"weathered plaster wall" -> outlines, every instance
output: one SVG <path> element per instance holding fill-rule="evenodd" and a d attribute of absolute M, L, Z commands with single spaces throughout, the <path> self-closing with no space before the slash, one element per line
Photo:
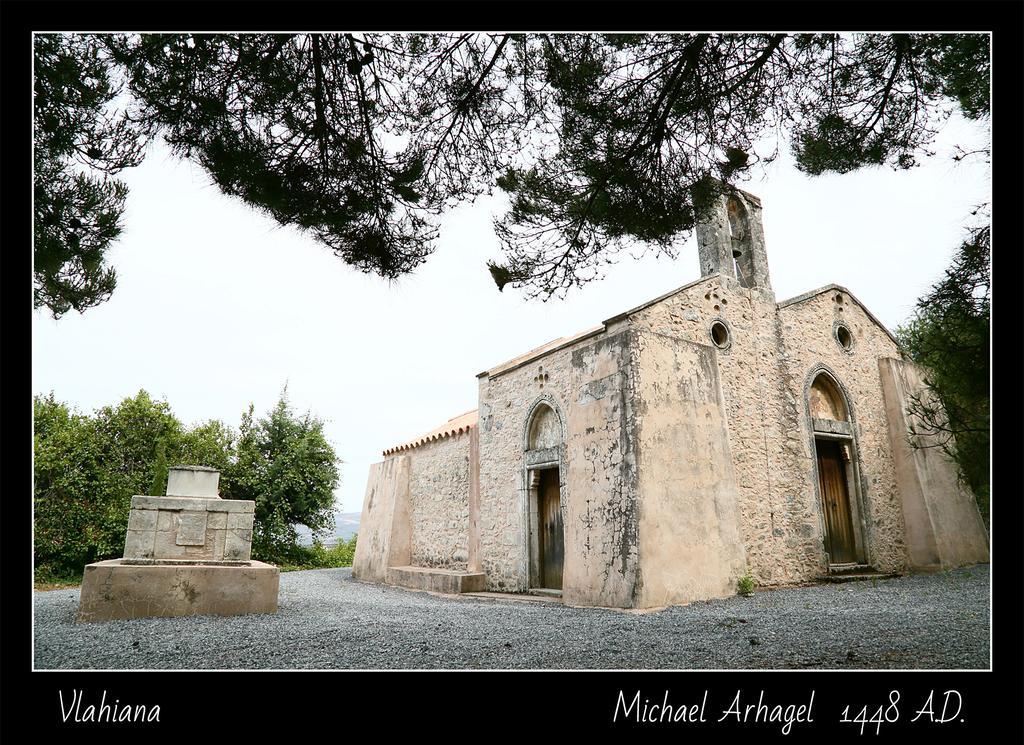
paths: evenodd
<path fill-rule="evenodd" d="M 746 572 L 744 552 L 739 531 L 739 513 L 715 348 L 649 331 L 637 333 L 637 463 L 639 506 L 639 540 L 640 584 L 637 606 L 655 607 L 735 594 L 737 580 Z"/>
<path fill-rule="evenodd" d="M 826 571 L 821 510 L 817 495 L 815 465 L 804 399 L 806 378 L 813 368 L 823 364 L 832 369 L 850 396 L 859 447 L 860 480 L 867 509 L 866 529 L 871 557 L 880 570 L 897 570 L 903 567 L 902 520 L 895 483 L 876 359 L 898 354 L 895 343 L 847 296 L 842 306 L 834 302 L 832 292 L 778 309 L 771 293 L 741 287 L 733 277 L 715 276 L 702 279 L 672 296 L 635 313 L 629 321 L 637 327 L 704 344 L 710 343 L 709 327 L 715 319 L 724 321 L 730 329 L 730 345 L 717 351 L 721 386 L 728 416 L 729 441 L 739 497 L 740 527 L 750 571 L 759 584 L 770 585 L 810 579 Z M 844 351 L 833 336 L 835 320 L 842 319 L 854 335 L 851 352 Z"/>
<path fill-rule="evenodd" d="M 988 539 L 974 496 L 960 484 L 955 464 L 942 450 L 934 436 L 911 434 L 916 417 L 908 411 L 912 396 L 928 395 L 923 370 L 914 364 L 897 359 L 880 359 L 879 365 L 888 414 L 889 432 L 905 522 L 908 561 L 912 568 L 925 570 L 955 567 L 989 560 Z M 941 403 L 931 396 L 930 405 L 941 407 Z M 912 437 L 921 447 L 912 447 Z"/>
<path fill-rule="evenodd" d="M 528 590 L 528 527 L 526 470 L 524 459 L 530 413 L 541 400 L 558 412 L 564 440 L 560 448 L 561 503 L 565 533 L 565 562 L 563 570 L 563 600 L 571 605 L 633 606 L 637 557 L 632 396 L 630 360 L 631 333 L 592 336 L 492 377 L 480 378 L 480 554 L 489 589 L 509 591 Z M 544 442 L 553 434 L 546 427 Z"/>
<path fill-rule="evenodd" d="M 903 571 L 906 566 L 903 516 L 889 437 L 885 403 L 878 367 L 878 358 L 899 356 L 899 347 L 846 292 L 830 291 L 779 309 L 779 316 L 791 380 L 801 387 L 797 390 L 802 398 L 809 376 L 816 367 L 824 366 L 833 373 L 847 395 L 856 441 L 861 507 L 869 562 L 881 571 Z M 816 495 L 816 471 L 805 408 L 801 401 L 799 430 L 805 442 L 806 457 L 800 468 L 810 483 L 809 493 Z M 854 343 L 845 351 L 835 338 L 835 324 L 841 322 L 850 329 Z"/>
<path fill-rule="evenodd" d="M 716 350 L 720 380 L 728 421 L 729 442 L 739 505 L 739 527 L 749 568 L 758 584 L 769 585 L 801 580 L 821 573 L 824 568 L 818 510 L 803 466 L 807 464 L 806 443 L 800 428 L 801 401 L 782 354 L 774 297 L 768 292 L 741 288 L 735 278 L 715 276 L 702 279 L 672 296 L 633 315 L 630 321 L 638 327 L 701 344 L 711 343 L 709 328 L 714 320 L 722 320 L 731 331 L 728 347 Z"/>
<path fill-rule="evenodd" d="M 528 557 L 527 492 L 525 483 L 524 454 L 527 420 L 535 402 L 542 398 L 564 417 L 570 394 L 570 353 L 560 349 L 523 366 L 492 377 L 479 377 L 479 402 L 480 494 L 479 537 L 481 569 L 486 573 L 488 590 L 517 592 L 528 590 Z M 546 382 L 537 380 L 540 367 L 549 375 Z"/>
<path fill-rule="evenodd" d="M 407 452 L 411 462 L 409 489 L 409 502 L 411 533 L 411 562 L 413 566 L 455 569 L 467 569 L 469 556 L 470 438 L 468 432 L 426 443 Z"/>
<path fill-rule="evenodd" d="M 631 361 L 635 335 L 629 330 L 608 334 L 573 348 L 570 363 L 571 399 L 568 404 L 568 427 L 566 447 L 568 499 L 563 498 L 566 538 L 563 601 L 571 605 L 597 605 L 615 607 L 632 607 L 636 605 L 636 583 L 638 552 L 638 525 L 636 483 L 635 369 Z"/>
<path fill-rule="evenodd" d="M 868 561 L 883 572 L 906 568 L 905 505 L 899 490 L 890 425 L 893 396 L 886 400 L 878 360 L 899 357 L 895 341 L 843 290 L 830 290 L 779 306 L 767 288 L 743 288 L 735 278 L 718 275 L 704 278 L 656 302 L 609 321 L 607 328 L 479 380 L 479 428 L 472 433 L 428 444 L 371 468 L 356 564 L 357 575 L 383 570 L 365 557 L 371 553 L 392 557 L 388 563 L 465 568 L 467 561 L 486 573 L 488 590 L 521 591 L 529 589 L 528 447 L 558 458 L 565 543 L 563 595 L 566 604 L 646 607 L 732 593 L 744 564 L 762 586 L 812 579 L 828 570 L 807 393 L 812 377 L 827 370 L 842 388 L 855 441 L 851 500 Z M 978 544 L 958 545 L 973 518 L 948 499 L 920 509 L 952 529 L 935 529 L 935 556 L 942 541 L 951 564 L 978 555 Z M 903 469 L 915 478 L 945 487 L 947 472 L 908 457 Z M 542 402 L 558 412 L 529 435 L 530 415 Z M 714 320 L 727 324 L 729 343 L 713 347 L 709 331 Z M 851 331 L 853 344 L 844 349 L 835 336 L 839 322 Z M 473 447 L 479 451 L 479 493 L 474 492 Z M 700 458 L 675 457 L 679 450 L 700 453 Z M 374 507 L 374 493 L 385 501 Z"/>
<path fill-rule="evenodd" d="M 359 536 L 353 561 L 353 577 L 363 581 L 385 583 L 387 567 L 409 565 L 411 558 L 411 540 L 409 506 L 410 457 L 401 454 L 371 465 L 361 514 Z"/>

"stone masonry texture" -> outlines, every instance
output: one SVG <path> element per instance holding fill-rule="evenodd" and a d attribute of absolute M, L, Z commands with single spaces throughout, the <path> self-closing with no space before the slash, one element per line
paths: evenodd
<path fill-rule="evenodd" d="M 724 203 L 698 236 L 704 277 L 570 339 L 559 340 L 478 376 L 477 451 L 468 432 L 428 442 L 404 451 L 411 464 L 394 493 L 408 495 L 408 521 L 392 519 L 392 538 L 410 542 L 412 566 L 464 570 L 472 547 L 489 591 L 526 592 L 537 578 L 537 470 L 557 467 L 564 547 L 562 596 L 567 606 L 654 607 L 732 594 L 738 578 L 749 573 L 759 586 L 774 586 L 815 580 L 830 571 L 826 526 L 819 484 L 816 438 L 837 441 L 848 492 L 855 558 L 886 574 L 928 568 L 911 557 L 928 553 L 908 545 L 907 513 L 943 542 L 943 557 L 927 560 L 943 567 L 986 558 L 987 537 L 970 495 L 962 494 L 941 462 L 924 467 L 900 450 L 906 422 L 898 400 L 902 353 L 892 336 L 847 290 L 834 284 L 779 303 L 772 294 L 757 197 L 744 195 L 738 212 L 754 220 L 744 228 L 733 226 Z M 809 401 L 812 384 L 823 375 L 843 404 L 812 418 Z M 911 510 L 913 479 L 942 486 Z M 376 487 L 372 468 L 368 494 Z M 478 466 L 479 484 L 469 482 Z"/>
<path fill-rule="evenodd" d="M 414 566 L 466 569 L 468 560 L 469 477 L 469 434 L 464 433 L 424 444 L 417 448 L 411 462 L 409 497 L 411 530 L 411 559 Z"/>
<path fill-rule="evenodd" d="M 216 561 L 250 561 L 254 511 L 254 503 L 250 501 L 137 495 L 133 497 L 126 535 L 124 557 L 132 559 L 160 559 Z"/>
<path fill-rule="evenodd" d="M 900 355 L 896 344 L 846 293 L 828 292 L 782 308 L 758 290 L 741 288 L 733 277 L 710 277 L 630 317 L 632 322 L 655 331 L 706 344 L 710 343 L 709 327 L 714 319 L 723 319 L 731 330 L 728 349 L 716 349 L 728 415 L 729 440 L 739 492 L 741 531 L 752 576 L 762 586 L 813 579 L 827 571 L 815 478 L 811 436 L 805 408 L 805 386 L 812 371 L 825 365 L 845 388 L 854 419 L 862 500 L 867 504 L 869 557 L 881 571 L 897 571 L 903 568 L 902 519 L 895 486 L 877 359 Z M 834 338 L 834 322 L 841 318 L 854 335 L 852 349 L 846 352 Z M 834 299 L 839 293 L 845 297 L 841 305 Z"/>

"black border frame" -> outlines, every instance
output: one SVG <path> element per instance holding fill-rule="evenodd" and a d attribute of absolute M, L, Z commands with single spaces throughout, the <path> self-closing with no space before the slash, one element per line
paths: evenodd
<path fill-rule="evenodd" d="M 3 539 L 2 688 L 0 722 L 5 729 L 112 739 L 160 736 L 139 727 L 197 739 L 269 735 L 276 729 L 302 738 L 401 737 L 406 727 L 458 737 L 486 737 L 493 733 L 581 733 L 602 729 L 675 730 L 674 737 L 781 737 L 786 740 L 864 739 L 837 723 L 839 706 L 887 703 L 890 689 L 901 690 L 905 701 L 922 699 L 928 690 L 958 689 L 965 698 L 965 722 L 942 725 L 886 724 L 877 740 L 915 735 L 937 743 L 999 733 L 998 742 L 1024 740 L 1019 529 L 1022 525 L 1019 477 L 1021 401 L 1019 284 L 1022 278 L 1021 261 L 1022 72 L 1021 31 L 1024 26 L 1024 4 L 1018 2 L 748 2 L 667 4 L 653 3 L 484 3 L 151 2 L 33 2 L 9 0 L 2 5 L 3 152 L 4 164 L 2 304 L 3 480 Z M 364 28 L 404 30 L 505 29 L 520 30 L 736 30 L 991 31 L 993 35 L 993 220 L 996 251 L 994 260 L 993 385 L 999 406 L 994 410 L 994 488 L 1008 486 L 994 525 L 993 664 L 992 672 L 600 672 L 585 673 L 329 672 L 285 678 L 288 673 L 230 672 L 227 677 L 197 677 L 202 673 L 94 672 L 32 672 L 28 594 L 31 536 L 24 529 L 31 509 L 31 300 L 30 231 L 31 107 L 30 56 L 32 31 L 199 30 L 250 31 Z M 785 703 L 803 703 L 815 689 L 817 720 L 783 737 L 776 726 L 611 723 L 619 690 L 660 701 L 665 690 L 672 701 L 699 701 L 705 690 L 723 707 L 739 688 Z M 75 689 L 128 701 L 161 705 L 161 722 L 145 725 L 75 725 L 62 722 L 57 692 Z M 526 691 L 562 705 L 545 712 L 523 706 Z M 361 734 L 361 723 L 377 734 Z"/>

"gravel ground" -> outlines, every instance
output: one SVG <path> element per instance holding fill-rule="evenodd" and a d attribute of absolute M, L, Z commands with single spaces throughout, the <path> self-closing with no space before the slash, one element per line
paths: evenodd
<path fill-rule="evenodd" d="M 73 622 L 79 595 L 78 589 L 35 592 L 35 664 L 36 668 L 179 669 L 206 668 L 578 668 L 724 668 L 989 668 L 989 566 L 984 565 L 941 573 L 853 583 L 787 588 L 646 613 L 564 607 L 560 605 L 442 596 L 356 582 L 347 568 L 282 573 L 278 614 L 261 616 L 163 618 L 83 624 Z"/>

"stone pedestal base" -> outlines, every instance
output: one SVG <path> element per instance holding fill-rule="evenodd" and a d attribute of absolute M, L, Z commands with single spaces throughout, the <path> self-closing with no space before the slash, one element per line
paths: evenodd
<path fill-rule="evenodd" d="M 279 584 L 279 571 L 277 567 L 257 561 L 235 562 L 192 562 L 165 560 L 116 559 L 89 564 L 85 568 L 77 620 L 81 622 L 103 621 L 147 617 L 173 617 L 197 615 L 237 615 L 259 613 L 276 613 Z"/>

